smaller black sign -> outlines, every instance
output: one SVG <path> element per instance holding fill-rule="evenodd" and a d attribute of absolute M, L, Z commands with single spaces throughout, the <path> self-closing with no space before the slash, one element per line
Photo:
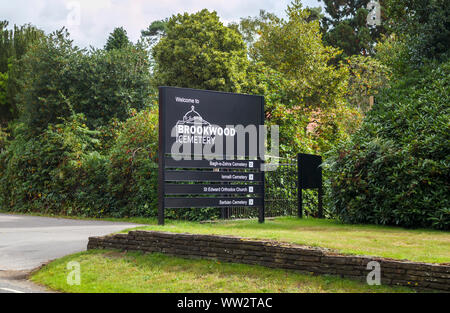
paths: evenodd
<path fill-rule="evenodd" d="M 222 207 L 243 207 L 248 206 L 257 207 L 261 206 L 263 202 L 263 198 L 217 198 L 219 197 L 209 198 L 205 197 L 191 198 L 182 197 L 182 198 L 169 197 L 165 199 L 165 208 L 189 208 Z"/>
<path fill-rule="evenodd" d="M 318 188 L 322 188 L 322 170 L 320 166 L 322 163 L 322 157 L 317 155 L 303 154 L 299 154 L 298 157 L 299 181 L 300 185 L 302 189 Z"/>
<path fill-rule="evenodd" d="M 248 185 L 226 184 L 169 184 L 171 183 L 165 185 L 165 190 L 166 194 L 171 195 L 178 195 L 185 194 L 183 195 L 196 194 L 249 194 L 261 196 L 260 195 L 262 192 L 262 185 Z"/>
<path fill-rule="evenodd" d="M 223 172 L 201 171 L 197 171 L 169 170 L 165 172 L 165 180 L 168 181 L 214 181 L 221 182 L 219 181 L 249 182 L 260 181 L 262 176 L 260 172 L 251 173 L 249 172 Z"/>

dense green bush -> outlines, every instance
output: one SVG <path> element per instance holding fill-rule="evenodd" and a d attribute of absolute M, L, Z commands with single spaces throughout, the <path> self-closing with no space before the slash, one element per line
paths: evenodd
<path fill-rule="evenodd" d="M 52 34 L 42 40 L 37 44 L 30 47 L 28 52 L 24 55 L 15 68 L 23 74 L 18 81 L 20 91 L 17 95 L 17 105 L 21 121 L 27 126 L 30 134 L 36 135 L 41 133 L 46 130 L 49 123 L 57 123 L 60 117 L 66 117 L 70 116 L 70 110 L 68 104 L 68 94 L 66 90 L 75 86 L 74 82 L 68 74 L 68 69 L 73 61 L 82 55 L 81 51 L 72 45 L 67 33 L 60 31 Z"/>
<path fill-rule="evenodd" d="M 4 150 L 7 144 L 8 137 L 8 133 L 3 129 L 0 126 L 0 154 Z"/>
<path fill-rule="evenodd" d="M 51 125 L 39 136 L 29 138 L 26 129 L 22 124 L 18 124 L 14 131 L 14 139 L 0 155 L 2 167 L 0 179 L 0 206 L 4 209 L 14 211 L 32 211 L 65 213 L 69 214 L 92 215 L 96 214 L 85 214 L 85 199 L 79 196 L 85 192 L 83 188 L 91 188 L 95 190 L 102 186 L 102 182 L 95 186 L 87 186 L 85 176 L 87 172 L 91 175 L 96 173 L 85 168 L 83 164 L 91 164 L 85 160 L 91 160 L 96 154 L 95 150 L 98 144 L 97 132 L 89 130 L 83 123 L 83 116 L 75 115 L 59 124 Z"/>
<path fill-rule="evenodd" d="M 409 59 L 414 66 L 419 66 L 428 60 L 433 59 L 443 61 L 449 57 L 450 25 L 450 2 L 446 0 L 387 0 L 384 6 L 386 15 L 389 19 L 389 26 L 390 30 L 402 37 L 408 49 Z"/>
<path fill-rule="evenodd" d="M 398 80 L 394 86 L 382 93 L 373 109 L 366 118 L 360 130 L 346 143 L 335 149 L 326 163 L 330 177 L 330 192 L 329 196 L 332 201 L 332 212 L 344 222 L 361 223 L 389 224 L 410 227 L 431 227 L 441 229 L 450 229 L 450 187 L 448 178 L 450 177 L 450 129 L 449 125 L 450 115 L 449 99 L 450 61 L 432 69 L 424 67 L 422 74 L 416 72 L 415 76 Z"/>
<path fill-rule="evenodd" d="M 120 49 L 113 49 L 109 51 L 99 49 L 91 51 L 73 61 L 70 67 L 70 74 L 73 85 L 67 87 L 64 91 L 70 98 L 71 103 L 74 103 L 74 111 L 84 113 L 90 127 L 98 127 L 106 124 L 113 118 L 123 121 L 129 117 L 132 110 L 141 110 L 150 106 L 152 92 L 150 78 L 148 52 L 138 45 L 127 45 Z"/>
<path fill-rule="evenodd" d="M 29 47 L 37 42 L 44 37 L 44 32 L 29 23 L 21 26 L 15 25 L 10 25 L 8 21 L 0 21 L 0 124 L 6 125 L 10 121 L 17 118 L 17 109 L 15 97 L 18 91 L 17 79 L 21 76 L 22 72 L 16 69 L 16 65 L 21 58 L 27 51 Z"/>
<path fill-rule="evenodd" d="M 42 134 L 36 137 L 28 138 L 26 126 L 19 124 L 15 132 L 15 138 L 0 155 L 0 205 L 4 210 L 24 212 L 31 211 L 86 216 L 156 216 L 157 209 L 157 179 L 158 175 L 157 160 L 157 136 L 158 116 L 157 111 L 144 110 L 134 115 L 123 124 L 117 126 L 118 135 L 109 151 L 102 154 L 98 152 L 102 133 L 88 129 L 83 116 L 75 115 L 57 124 L 50 124 Z"/>
<path fill-rule="evenodd" d="M 133 117 L 127 120 L 116 141 L 112 148 L 109 156 L 110 162 L 107 170 L 108 178 L 108 188 L 110 195 L 114 202 L 111 207 L 109 214 L 116 216 L 156 216 L 157 208 L 157 190 L 158 168 L 157 162 L 158 152 L 158 110 L 145 110 L 138 113 L 135 113 Z"/>

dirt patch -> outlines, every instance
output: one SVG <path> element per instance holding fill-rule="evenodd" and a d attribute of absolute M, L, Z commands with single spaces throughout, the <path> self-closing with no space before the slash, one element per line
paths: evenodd
<path fill-rule="evenodd" d="M 126 251 L 116 251 L 112 250 L 114 251 L 109 251 L 102 254 L 107 258 L 113 259 L 124 258 L 122 257 L 126 256 Z"/>

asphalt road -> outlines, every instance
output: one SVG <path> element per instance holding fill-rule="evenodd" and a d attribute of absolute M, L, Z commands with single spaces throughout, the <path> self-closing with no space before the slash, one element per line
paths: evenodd
<path fill-rule="evenodd" d="M 24 279 L 29 271 L 51 260 L 73 253 L 86 250 L 88 237 L 104 235 L 140 225 L 114 222 L 67 219 L 16 215 L 0 214 L 0 292 L 37 292 L 44 291 L 43 289 L 31 284 Z"/>

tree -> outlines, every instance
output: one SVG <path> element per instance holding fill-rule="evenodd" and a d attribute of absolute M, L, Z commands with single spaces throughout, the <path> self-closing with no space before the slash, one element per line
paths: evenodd
<path fill-rule="evenodd" d="M 118 136 L 109 152 L 109 158 L 110 162 L 107 167 L 108 187 L 110 197 L 114 199 L 113 208 L 114 215 L 123 216 L 156 216 L 157 200 L 158 196 L 157 192 L 158 176 L 157 166 L 158 148 L 158 108 L 153 108 L 140 111 L 135 114 L 124 123 Z"/>
<path fill-rule="evenodd" d="M 155 71 L 155 84 L 162 85 L 240 92 L 246 83 L 245 74 L 248 64 L 246 47 L 241 35 L 234 29 L 223 25 L 216 13 L 205 9 L 194 14 L 179 14 L 171 17 L 168 22 L 166 35 L 154 46 L 152 55 L 156 62 Z"/>
<path fill-rule="evenodd" d="M 111 32 L 108 38 L 105 46 L 105 50 L 110 51 L 114 49 L 121 49 L 131 44 L 126 31 L 123 27 L 119 27 L 114 29 L 112 33 Z"/>
<path fill-rule="evenodd" d="M 244 40 L 249 48 L 254 44 L 267 26 L 272 23 L 280 23 L 280 18 L 273 13 L 265 11 L 261 9 L 258 16 L 253 17 L 249 16 L 244 18 L 241 18 L 239 23 L 230 23 L 229 26 L 234 28 L 239 31 L 242 35 Z M 323 19 L 322 8 L 320 7 L 310 8 L 308 7 L 304 10 L 308 12 L 306 19 L 308 22 L 312 21 L 317 20 L 321 21 Z"/>
<path fill-rule="evenodd" d="M 241 18 L 240 23 L 231 23 L 230 26 L 234 28 L 241 33 L 246 44 L 247 44 L 250 48 L 261 34 L 263 30 L 269 22 L 275 22 L 280 20 L 275 14 L 268 12 L 264 10 L 260 10 L 259 15 L 255 17 L 249 16 L 245 18 Z"/>
<path fill-rule="evenodd" d="M 166 35 L 167 33 L 168 18 L 166 18 L 166 19 L 154 21 L 149 25 L 147 29 L 141 31 L 141 36 L 144 38 L 148 38 L 150 45 L 152 46 L 157 43 L 160 39 Z"/>
<path fill-rule="evenodd" d="M 148 51 L 137 45 L 129 45 L 122 48 L 109 51 L 98 49 L 93 50 L 77 58 L 68 69 L 68 75 L 73 82 L 71 87 L 65 87 L 64 91 L 76 112 L 85 114 L 89 126 L 96 127 L 107 124 L 113 118 L 123 121 L 129 117 L 131 110 L 141 110 L 151 105 L 152 95 L 151 76 L 149 70 L 150 64 Z"/>
<path fill-rule="evenodd" d="M 405 44 L 409 51 L 410 62 L 414 64 L 423 64 L 426 59 L 435 59 L 439 61 L 444 61 L 449 58 L 450 35 L 450 2 L 445 0 L 387 0 L 387 14 L 390 19 L 390 28 Z"/>
<path fill-rule="evenodd" d="M 340 54 L 336 48 L 323 46 L 319 21 L 314 18 L 310 18 L 311 10 L 302 8 L 300 1 L 293 1 L 287 10 L 288 19 L 274 19 L 264 24 L 258 39 L 254 44 L 250 52 L 254 62 L 251 67 L 252 71 L 248 77 L 257 77 L 253 80 L 260 83 L 266 99 L 266 121 L 270 124 L 280 125 L 280 150 L 282 154 L 289 155 L 299 152 L 315 152 L 322 153 L 328 150 L 338 141 L 347 138 L 348 134 L 357 127 L 360 117 L 357 110 L 347 105 L 346 96 L 348 77 L 348 69 L 343 66 L 332 66 L 333 60 Z"/>
<path fill-rule="evenodd" d="M 8 71 L 11 59 L 20 59 L 26 52 L 30 44 L 42 38 L 44 34 L 43 31 L 38 29 L 29 23 L 22 26 L 14 25 L 12 29 L 8 29 L 9 22 L 5 20 L 6 21 L 0 21 L 0 72 L 4 73 Z"/>
<path fill-rule="evenodd" d="M 67 99 L 68 94 L 65 90 L 73 88 L 74 84 L 67 69 L 82 53 L 79 49 L 73 46 L 66 29 L 62 29 L 51 34 L 42 40 L 39 44 L 32 46 L 27 54 L 23 56 L 17 67 L 22 74 L 18 83 L 20 88 L 17 96 L 18 102 L 19 117 L 28 128 L 31 134 L 37 134 L 46 129 L 48 124 L 57 122 L 59 117 L 67 117 L 70 113 L 70 108 Z"/>
<path fill-rule="evenodd" d="M 72 111 L 76 113 L 83 113 L 87 119 L 87 126 L 96 127 L 106 124 L 113 118 L 124 120 L 128 117 L 132 109 L 139 110 L 149 106 L 151 91 L 148 52 L 138 46 L 129 45 L 120 49 L 107 50 L 97 49 L 88 52 L 74 47 L 67 31 L 63 29 L 50 35 L 38 45 L 34 47 L 22 58 L 19 69 L 24 74 L 20 81 L 21 90 L 18 95 L 20 115 L 21 120 L 27 125 L 31 134 L 38 134 L 47 128 L 48 124 L 58 123 L 63 118 L 72 115 Z"/>
<path fill-rule="evenodd" d="M 331 61 L 339 54 L 338 50 L 331 47 L 325 47 L 322 42 L 319 21 L 309 21 L 309 11 L 302 8 L 301 2 L 296 0 L 287 8 L 288 20 L 281 19 L 278 23 L 275 21 L 266 25 L 259 39 L 254 45 L 251 54 L 254 60 L 261 61 L 271 68 L 283 74 L 290 81 L 289 86 L 290 97 L 297 106 L 316 108 L 323 108 L 334 105 L 343 99 L 346 82 L 346 69 L 330 65 Z"/>
<path fill-rule="evenodd" d="M 17 117 L 17 106 L 15 97 L 18 92 L 18 86 L 17 81 L 22 73 L 16 69 L 16 64 L 28 50 L 30 46 L 43 38 L 44 32 L 29 24 L 21 26 L 14 25 L 12 29 L 8 29 L 9 21 L 0 21 L 0 126 Z"/>
<path fill-rule="evenodd" d="M 370 0 L 323 0 L 325 5 L 325 10 L 328 15 L 323 20 L 325 33 L 324 40 L 328 45 L 342 49 L 344 52 L 343 57 L 359 54 L 366 55 L 372 54 L 374 45 L 379 38 L 381 34 L 386 33 L 386 30 L 383 24 L 375 26 L 367 26 L 367 17 L 368 13 L 367 6 Z M 384 1 L 378 1 L 382 5 Z"/>

